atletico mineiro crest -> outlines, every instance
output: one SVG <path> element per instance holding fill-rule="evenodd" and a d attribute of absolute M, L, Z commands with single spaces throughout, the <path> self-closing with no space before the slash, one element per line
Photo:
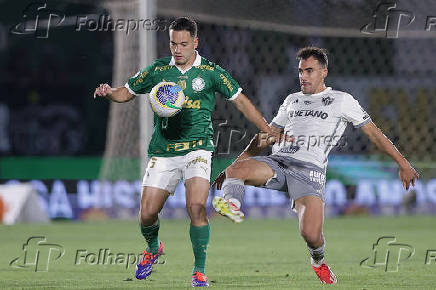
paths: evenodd
<path fill-rule="evenodd" d="M 325 97 L 323 97 L 322 100 L 323 104 L 326 106 L 330 105 L 334 100 L 335 99 L 329 96 Z"/>

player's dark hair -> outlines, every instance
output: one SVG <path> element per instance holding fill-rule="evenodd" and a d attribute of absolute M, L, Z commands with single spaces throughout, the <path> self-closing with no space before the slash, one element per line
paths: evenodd
<path fill-rule="evenodd" d="M 185 30 L 189 32 L 192 38 L 193 37 L 197 37 L 197 24 L 194 19 L 193 19 L 189 17 L 181 17 L 176 19 L 169 25 L 169 30 L 181 31 Z"/>
<path fill-rule="evenodd" d="M 301 60 L 301 59 L 305 60 L 311 56 L 318 60 L 318 61 L 321 65 L 322 66 L 326 68 L 328 67 L 328 52 L 326 49 L 317 47 L 309 46 L 310 47 L 305 47 L 300 49 L 297 53 L 297 60 Z"/>

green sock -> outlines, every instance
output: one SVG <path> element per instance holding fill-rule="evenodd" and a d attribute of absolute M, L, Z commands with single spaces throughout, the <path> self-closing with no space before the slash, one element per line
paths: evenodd
<path fill-rule="evenodd" d="M 207 250 L 210 237 L 210 228 L 209 224 L 203 226 L 197 227 L 190 224 L 190 236 L 192 244 L 195 260 L 195 264 L 193 269 L 193 273 L 198 271 L 206 275 L 205 269 Z"/>
<path fill-rule="evenodd" d="M 158 233 L 160 225 L 160 221 L 158 220 L 157 224 L 149 226 L 147 226 L 143 227 L 140 222 L 140 226 L 141 232 L 145 239 L 148 245 L 147 250 L 149 252 L 156 254 L 159 248 L 159 242 Z"/>

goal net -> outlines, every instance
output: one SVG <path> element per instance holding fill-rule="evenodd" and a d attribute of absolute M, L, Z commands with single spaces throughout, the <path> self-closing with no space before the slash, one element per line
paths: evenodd
<path fill-rule="evenodd" d="M 310 45 L 325 47 L 330 51 L 329 75 L 326 80 L 328 86 L 351 93 L 370 114 L 375 122 L 399 148 L 402 153 L 421 168 L 431 167 L 436 157 L 435 117 L 433 113 L 436 109 L 434 52 L 436 27 L 430 27 L 430 32 L 424 29 L 429 7 L 436 7 L 432 1 L 378 1 L 362 0 L 272 1 L 255 0 L 239 1 L 219 1 L 170 0 L 157 2 L 156 14 L 148 14 L 165 20 L 169 24 L 170 20 L 180 16 L 191 16 L 199 22 L 199 53 L 228 70 L 241 85 L 245 93 L 268 120 L 272 119 L 283 100 L 288 94 L 299 90 L 296 53 L 299 48 Z M 149 107 L 140 105 L 138 99 L 126 104 L 111 104 L 110 118 L 108 126 L 107 143 L 101 177 L 105 179 L 130 179 L 140 177 L 140 167 L 144 162 L 146 143 L 143 127 L 152 125 L 140 111 Z M 151 55 L 140 49 L 145 43 L 157 51 L 156 57 L 169 56 L 168 31 L 141 33 L 147 37 L 156 37 L 156 41 L 141 41 L 139 34 L 127 36 L 123 33 L 115 33 L 114 84 L 120 86 L 141 67 L 151 63 Z M 217 106 L 213 115 L 216 149 L 215 158 L 223 159 L 232 157 L 240 153 L 257 130 L 230 103 L 217 96 Z M 335 156 L 368 158 L 378 160 L 386 160 L 362 132 L 348 126 L 346 133 L 346 147 L 336 148 Z M 149 1 L 106 1 L 116 17 L 146 17 L 138 14 L 140 3 Z M 414 19 L 410 24 L 404 22 L 393 25 L 394 18 L 388 18 L 396 9 L 403 11 L 402 21 Z M 397 7 L 390 7 L 390 3 L 395 2 Z"/>
<path fill-rule="evenodd" d="M 144 96 L 139 96 L 128 103 L 119 103 L 111 102 L 107 130 L 106 146 L 100 174 L 100 180 L 134 180 L 140 178 L 142 169 L 146 161 L 146 149 L 152 128 L 152 114 Z M 128 32 L 114 30 L 114 43 L 113 76 L 112 87 L 123 87 L 128 78 L 132 76 L 143 67 L 149 65 L 154 56 L 154 37 L 152 32 L 142 30 L 138 28 Z M 154 10 L 154 1 L 129 0 L 125 1 L 108 0 L 103 3 L 110 12 L 112 19 L 130 20 L 144 20 L 153 18 Z"/>

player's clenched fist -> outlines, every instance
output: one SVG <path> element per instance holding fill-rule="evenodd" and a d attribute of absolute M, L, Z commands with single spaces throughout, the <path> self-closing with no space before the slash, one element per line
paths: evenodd
<path fill-rule="evenodd" d="M 99 87 L 97 87 L 94 93 L 94 98 L 96 98 L 98 96 L 105 97 L 112 94 L 112 88 L 107 84 L 100 84 Z"/>

